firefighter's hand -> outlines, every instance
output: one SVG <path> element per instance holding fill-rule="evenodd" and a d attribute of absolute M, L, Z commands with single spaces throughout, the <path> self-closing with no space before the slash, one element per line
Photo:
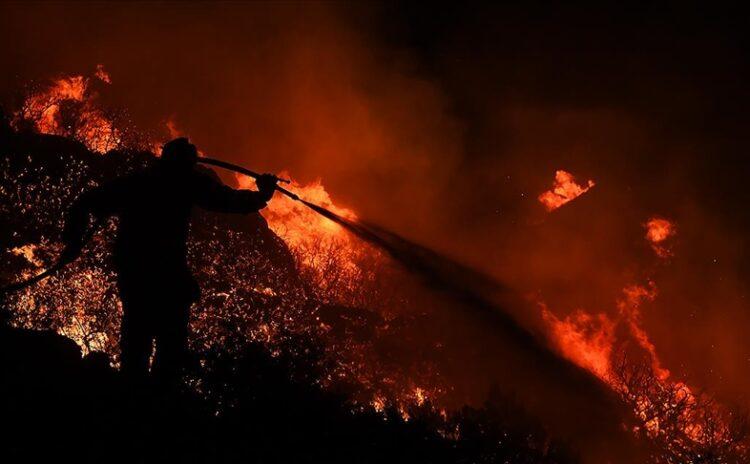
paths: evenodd
<path fill-rule="evenodd" d="M 275 175 L 269 174 L 261 174 L 256 180 L 256 184 L 260 193 L 269 200 L 272 197 L 275 190 L 278 179 Z"/>

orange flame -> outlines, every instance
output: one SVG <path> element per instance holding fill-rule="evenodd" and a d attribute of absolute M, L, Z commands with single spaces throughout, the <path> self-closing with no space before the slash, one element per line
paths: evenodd
<path fill-rule="evenodd" d="M 593 180 L 588 180 L 585 187 L 576 183 L 573 174 L 563 170 L 558 170 L 555 175 L 555 179 L 551 189 L 540 194 L 538 199 L 544 206 L 546 210 L 550 212 L 560 207 L 578 197 L 592 188 L 595 184 Z"/>
<path fill-rule="evenodd" d="M 277 193 L 262 212 L 272 231 L 284 240 L 290 248 L 302 258 L 302 264 L 315 268 L 319 267 L 320 260 L 330 259 L 329 254 L 332 248 L 338 248 L 343 252 L 338 255 L 345 258 L 341 264 L 350 269 L 355 266 L 352 258 L 363 250 L 362 246 L 354 241 L 352 237 L 339 225 L 313 211 L 301 203 Z M 305 200 L 325 208 L 344 218 L 355 220 L 357 215 L 352 211 L 335 205 L 319 179 L 306 185 L 292 181 L 288 188 Z M 236 178 L 240 188 L 254 188 L 254 180 L 246 176 L 237 174 Z M 288 172 L 281 172 L 280 177 L 289 178 Z"/>
<path fill-rule="evenodd" d="M 662 382 L 670 376 L 670 371 L 662 366 L 654 344 L 643 327 L 640 307 L 644 301 L 653 301 L 658 294 L 654 282 L 649 281 L 647 286 L 631 285 L 623 288 L 623 298 L 616 300 L 620 318 L 613 320 L 604 313 L 590 314 L 580 309 L 564 319 L 559 318 L 547 308 L 543 302 L 538 302 L 542 312 L 542 317 L 548 328 L 552 343 L 564 357 L 581 367 L 588 370 L 609 384 L 611 370 L 611 359 L 617 340 L 615 336 L 616 327 L 620 324 L 624 324 L 632 338 L 648 355 L 653 371 Z"/>
<path fill-rule="evenodd" d="M 642 427 L 649 436 L 654 437 L 664 433 L 665 428 L 673 427 L 676 419 L 680 431 L 686 438 L 696 443 L 730 442 L 731 428 L 726 416 L 716 404 L 693 391 L 686 383 L 671 379 L 671 372 L 663 366 L 654 343 L 643 326 L 642 307 L 644 303 L 654 301 L 658 293 L 656 284 L 648 279 L 645 285 L 633 284 L 623 288 L 621 297 L 616 300 L 617 317 L 613 319 L 603 313 L 593 314 L 580 309 L 562 319 L 549 310 L 544 302 L 538 302 L 553 347 L 563 356 L 577 365 L 589 371 L 607 384 L 631 404 L 636 415 L 642 422 Z M 618 377 L 612 358 L 619 345 L 624 346 L 627 340 L 617 340 L 621 334 L 636 343 L 646 355 L 656 387 L 653 391 L 634 391 Z M 675 235 L 676 229 L 673 223 L 665 219 L 652 218 L 644 225 L 647 229 L 646 238 L 652 245 L 662 246 L 666 240 Z M 654 248 L 660 257 L 672 255 L 663 253 L 661 248 Z M 677 412 L 675 402 L 681 403 L 684 407 Z M 672 421 L 672 425 L 662 423 L 662 419 Z M 706 422 L 712 416 L 716 422 Z M 677 413 L 677 418 L 668 415 Z M 622 332 L 619 327 L 627 330 Z"/>
<path fill-rule="evenodd" d="M 604 381 L 608 380 L 611 369 L 611 357 L 615 339 L 614 331 L 616 324 L 607 315 L 602 313 L 591 315 L 580 309 L 564 319 L 560 319 L 548 309 L 544 303 L 540 303 L 543 319 L 548 326 L 553 343 L 563 356 L 583 368 L 589 371 Z"/>
<path fill-rule="evenodd" d="M 670 375 L 670 371 L 662 367 L 654 345 L 642 325 L 640 307 L 643 301 L 653 301 L 657 295 L 657 290 L 654 282 L 648 281 L 648 287 L 637 285 L 629 286 L 623 289 L 624 299 L 619 300 L 617 305 L 621 315 L 623 315 L 633 337 L 637 342 L 649 355 L 653 371 L 661 381 L 665 381 Z"/>
<path fill-rule="evenodd" d="M 69 136 L 78 140 L 93 152 L 104 153 L 119 146 L 122 141 L 120 132 L 116 129 L 111 121 L 96 104 L 96 93 L 91 91 L 91 79 L 80 75 L 57 78 L 45 89 L 34 93 L 26 98 L 22 108 L 17 115 L 17 119 L 31 122 L 33 126 L 39 133 L 55 135 Z M 67 101 L 79 104 L 79 109 L 75 114 L 72 121 L 64 121 L 63 108 Z M 98 65 L 94 77 L 107 84 L 111 84 L 111 77 L 104 69 L 103 65 Z"/>
<path fill-rule="evenodd" d="M 293 247 L 309 246 L 314 243 L 324 242 L 333 239 L 349 242 L 351 239 L 341 226 L 311 210 L 301 203 L 277 193 L 262 213 L 268 222 L 271 229 Z M 346 219 L 356 219 L 354 212 L 348 209 L 339 207 L 334 204 L 320 179 L 306 185 L 302 185 L 293 181 L 288 188 L 307 201 L 323 207 Z M 236 178 L 240 188 L 251 188 L 255 185 L 251 178 L 237 174 Z M 289 177 L 288 173 L 284 172 L 279 175 L 284 179 Z"/>

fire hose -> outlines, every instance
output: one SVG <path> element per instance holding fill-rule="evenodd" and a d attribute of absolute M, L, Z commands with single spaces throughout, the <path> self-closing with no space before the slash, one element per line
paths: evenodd
<path fill-rule="evenodd" d="M 5 286 L 0 288 L 0 297 L 23 289 L 35 284 L 56 273 L 77 259 L 78 255 L 68 256 L 64 251 L 63 254 L 54 265 L 39 274 L 22 281 Z M 257 179 L 261 175 L 255 172 L 241 166 L 220 160 L 202 157 L 198 159 L 199 163 L 220 167 L 229 170 Z M 290 198 L 295 201 L 299 201 L 316 211 L 320 208 L 303 200 L 296 194 L 282 187 L 276 185 L 275 190 Z M 102 224 L 102 220 L 93 225 L 85 235 L 82 241 L 81 251 L 84 248 Z M 290 180 L 276 177 L 276 182 L 291 183 Z"/>

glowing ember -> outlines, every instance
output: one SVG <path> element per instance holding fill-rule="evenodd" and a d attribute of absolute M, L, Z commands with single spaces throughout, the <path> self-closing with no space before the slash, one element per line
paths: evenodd
<path fill-rule="evenodd" d="M 539 195 L 538 200 L 543 204 L 547 211 L 552 211 L 575 199 L 592 188 L 595 184 L 593 180 L 588 180 L 587 184 L 585 187 L 577 183 L 573 175 L 565 170 L 557 170 L 555 176 L 555 180 L 550 190 L 546 191 Z"/>
<path fill-rule="evenodd" d="M 673 223 L 666 219 L 654 217 L 647 221 L 644 225 L 646 229 L 646 238 L 651 245 L 654 252 L 661 258 L 667 258 L 672 256 L 672 252 L 665 242 L 672 237 L 676 235 L 676 227 Z"/>
<path fill-rule="evenodd" d="M 98 64 L 96 68 L 95 77 L 108 84 L 111 84 L 111 77 L 109 73 L 105 70 L 103 65 L 102 64 Z"/>
<path fill-rule="evenodd" d="M 17 256 L 23 256 L 28 262 L 30 264 L 38 268 L 43 266 L 43 263 L 36 255 L 37 246 L 33 244 L 29 244 L 19 247 L 12 248 L 10 251 L 13 254 Z"/>

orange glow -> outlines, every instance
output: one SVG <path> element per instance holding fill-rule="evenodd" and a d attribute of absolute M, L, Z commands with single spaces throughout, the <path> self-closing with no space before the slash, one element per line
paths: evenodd
<path fill-rule="evenodd" d="M 538 200 L 543 204 L 547 211 L 552 211 L 575 199 L 596 185 L 593 180 L 588 180 L 585 187 L 577 183 L 573 175 L 565 170 L 558 170 L 555 174 L 555 179 L 551 189 L 539 195 Z"/>
<path fill-rule="evenodd" d="M 183 136 L 183 134 L 181 130 L 177 127 L 177 124 L 175 120 L 171 117 L 167 120 L 166 125 L 167 129 L 169 133 L 170 139 L 178 138 L 179 137 Z"/>

